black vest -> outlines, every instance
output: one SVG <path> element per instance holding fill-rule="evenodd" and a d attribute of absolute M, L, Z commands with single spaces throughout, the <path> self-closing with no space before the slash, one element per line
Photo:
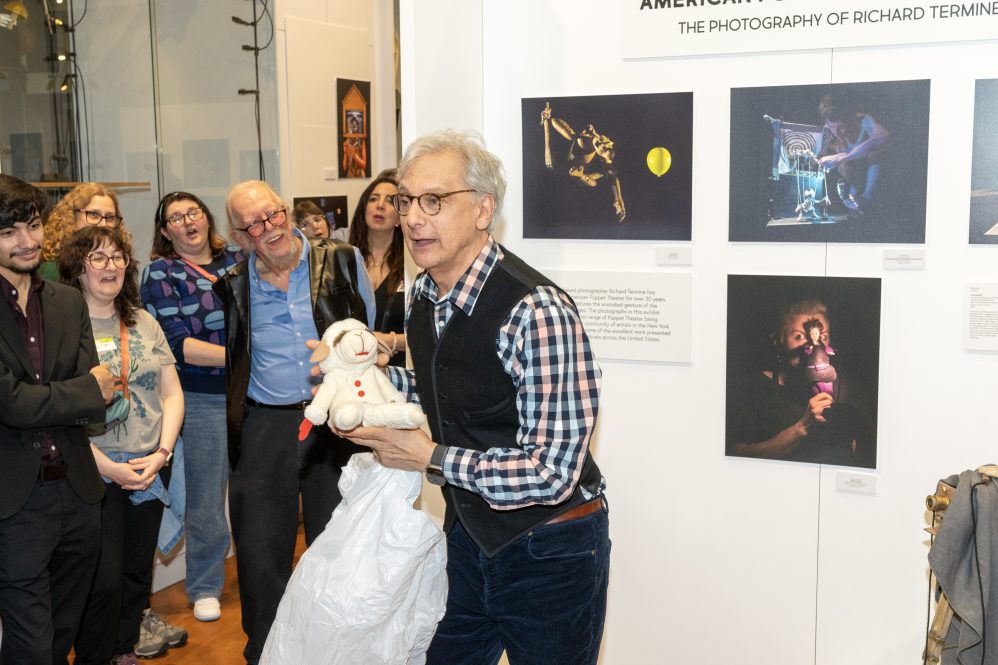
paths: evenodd
<path fill-rule="evenodd" d="M 497 356 L 496 344 L 499 328 L 517 302 L 541 284 L 555 286 L 545 277 L 504 249 L 504 259 L 493 268 L 477 300 L 471 317 L 457 307 L 446 327 L 437 334 L 434 330 L 433 304 L 423 297 L 413 303 L 407 334 L 419 393 L 435 442 L 483 451 L 493 448 L 516 448 L 520 420 L 513 383 Z M 478 494 L 450 485 L 443 487 L 446 509 L 444 530 L 449 532 L 457 518 L 486 555 L 490 557 L 534 527 L 585 502 L 579 486 L 594 494 L 601 483 L 601 473 L 587 450 L 579 482 L 568 501 L 552 506 L 538 505 L 503 511 L 493 510 Z"/>

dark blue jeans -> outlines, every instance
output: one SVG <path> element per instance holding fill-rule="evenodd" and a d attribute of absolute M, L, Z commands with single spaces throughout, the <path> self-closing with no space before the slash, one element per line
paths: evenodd
<path fill-rule="evenodd" d="M 560 524 L 537 527 L 489 559 L 481 552 L 458 521 L 448 536 L 448 572 L 449 589 L 446 613 L 438 628 L 428 653 L 427 665 L 496 665 L 505 649 L 510 665 L 595 665 L 599 652 L 605 615 L 610 549 L 606 508 L 585 517 Z"/>

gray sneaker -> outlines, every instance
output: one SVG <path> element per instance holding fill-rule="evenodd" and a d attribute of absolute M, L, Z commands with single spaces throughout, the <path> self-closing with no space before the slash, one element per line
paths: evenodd
<path fill-rule="evenodd" d="M 153 632 L 147 627 L 147 623 L 144 616 L 139 628 L 139 641 L 135 646 L 134 655 L 144 658 L 150 658 L 159 656 L 164 654 L 168 651 L 169 646 L 163 637 Z"/>
<path fill-rule="evenodd" d="M 162 638 L 166 645 L 170 648 L 183 646 L 188 641 L 188 634 L 186 630 L 182 628 L 169 623 L 149 607 L 143 612 L 142 626 L 151 634 Z"/>

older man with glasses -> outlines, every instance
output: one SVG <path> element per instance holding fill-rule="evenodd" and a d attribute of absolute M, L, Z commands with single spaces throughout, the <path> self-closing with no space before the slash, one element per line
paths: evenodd
<path fill-rule="evenodd" d="M 298 429 L 318 378 L 312 377 L 306 340 L 317 339 L 331 323 L 351 317 L 371 324 L 375 309 L 373 290 L 359 254 L 351 245 L 331 240 L 309 240 L 290 222 L 287 204 L 263 181 L 247 181 L 233 187 L 225 202 L 233 239 L 250 255 L 214 285 L 224 304 L 226 329 L 227 419 L 230 476 L 229 505 L 236 548 L 243 628 L 249 640 L 243 652 L 248 664 L 257 663 L 292 569 L 300 497 L 308 545 L 322 532 L 341 496 L 337 487 L 341 470 L 353 453 L 364 450 L 324 428 L 314 428 L 304 441 L 298 442 Z"/>
<path fill-rule="evenodd" d="M 595 665 L 598 658 L 605 613 L 610 548 L 604 478 L 588 450 L 598 410 L 600 375 L 574 303 L 566 293 L 495 241 L 491 232 L 502 205 L 506 185 L 500 161 L 472 137 L 449 130 L 418 138 L 409 147 L 398 168 L 398 194 L 393 198 L 410 254 L 423 271 L 413 283 L 405 329 L 414 369 L 388 368 L 394 384 L 425 409 L 432 432 L 359 427 L 345 434 L 356 443 L 372 447 L 385 467 L 424 471 L 429 482 L 442 486 L 446 507 L 444 529 L 448 535 L 448 603 L 427 656 L 427 665 L 494 665 L 505 649 L 510 664 Z"/>

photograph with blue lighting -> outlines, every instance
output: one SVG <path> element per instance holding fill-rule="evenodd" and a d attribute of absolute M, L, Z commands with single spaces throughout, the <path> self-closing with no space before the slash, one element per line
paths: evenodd
<path fill-rule="evenodd" d="M 737 88 L 731 90 L 729 241 L 763 242 L 924 243 L 925 231 L 930 81 L 912 80 L 809 85 Z"/>

